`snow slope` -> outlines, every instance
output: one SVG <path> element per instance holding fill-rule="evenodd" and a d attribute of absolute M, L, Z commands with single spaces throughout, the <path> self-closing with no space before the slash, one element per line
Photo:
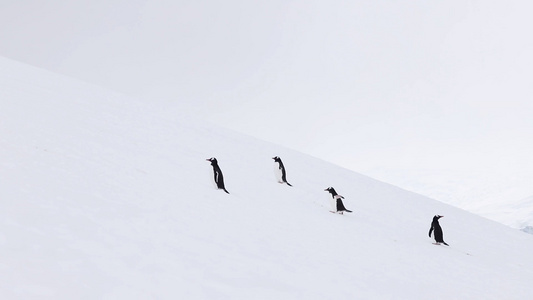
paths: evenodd
<path fill-rule="evenodd" d="M 480 210 L 483 214 L 490 218 L 497 219 L 503 223 L 515 228 L 518 228 L 525 232 L 533 234 L 533 196 L 517 201 L 515 201 L 505 204 L 498 203 Z"/>
<path fill-rule="evenodd" d="M 524 231 L 533 234 L 533 196 L 524 199 L 519 203 L 512 207 L 515 209 L 514 212 L 517 216 L 519 222 L 518 227 Z"/>
<path fill-rule="evenodd" d="M 518 201 L 532 195 L 533 109 L 533 65 L 532 2 L 516 1 L 511 4 L 498 1 L 386 1 L 378 3 L 367 1 L 173 1 L 80 0 L 75 2 L 20 0 L 2 6 L 0 13 L 0 54 L 166 105 L 178 106 L 215 120 L 227 127 L 293 148 L 404 188 L 513 226 L 519 221 L 506 213 Z M 339 141 L 343 141 L 343 147 L 330 147 Z M 273 115 L 284 122 L 272 122 Z"/>
<path fill-rule="evenodd" d="M 366 173 L 368 175 L 386 182 L 392 183 L 405 189 L 412 191 L 466 210 L 514 228 L 521 229 L 528 227 L 533 227 L 533 197 L 528 197 L 531 193 L 533 178 L 533 174 L 517 168 L 514 172 L 506 173 L 499 173 L 495 177 L 490 165 L 486 169 L 476 170 L 465 168 L 459 176 L 455 171 L 447 169 L 430 169 L 420 170 L 412 169 L 408 170 L 380 169 Z M 419 179 L 403 175 L 407 172 Z"/>
<path fill-rule="evenodd" d="M 5 299 L 501 299 L 526 299 L 532 295 L 533 261 L 533 240 L 531 236 L 461 210 L 285 148 L 228 131 L 181 112 L 168 111 L 83 83 L 0 58 L 0 298 Z M 432 245 L 427 233 L 433 214 L 445 215 L 441 223 L 449 247 Z M 331 185 L 345 198 L 345 204 L 354 214 L 337 215 L 329 213 L 329 194 L 322 190 Z M 211 167 L 205 158 L 218 157 L 230 195 L 212 188 Z M 292 187 L 278 184 L 272 171 L 274 155 L 279 155 L 284 161 Z"/>

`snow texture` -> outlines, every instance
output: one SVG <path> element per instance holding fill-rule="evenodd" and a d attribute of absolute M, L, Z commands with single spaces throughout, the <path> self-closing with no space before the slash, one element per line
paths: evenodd
<path fill-rule="evenodd" d="M 222 129 L 215 125 L 171 112 L 86 84 L 0 58 L 0 298 L 5 299 L 529 299 L 533 293 L 533 240 L 531 236 L 461 210 L 294 151 Z M 278 154 L 290 167 L 292 188 L 278 184 L 271 171 L 272 158 Z M 332 185 L 345 197 L 344 202 L 355 213 L 342 215 L 329 213 L 329 194 L 323 190 Z M 440 222 L 450 247 L 435 246 L 427 235 L 434 214 L 446 216 Z M 213 188 L 210 182 L 213 170 L 206 159 L 215 156 L 220 163 L 230 195 Z"/>

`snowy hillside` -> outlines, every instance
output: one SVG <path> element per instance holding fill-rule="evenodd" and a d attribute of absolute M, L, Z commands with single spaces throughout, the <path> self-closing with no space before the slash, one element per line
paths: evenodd
<path fill-rule="evenodd" d="M 514 207 L 517 214 L 519 214 L 517 219 L 518 219 L 520 223 L 519 226 L 523 231 L 533 234 L 533 196 L 532 196 L 525 199 L 520 203 Z"/>
<path fill-rule="evenodd" d="M 514 214 L 513 218 L 518 219 L 518 227 L 523 231 L 528 233 L 533 234 L 533 196 L 528 198 L 527 198 L 522 201 L 513 207 L 514 209 Z"/>
<path fill-rule="evenodd" d="M 504 299 L 526 299 L 533 294 L 533 240 L 531 236 L 458 209 L 287 149 L 228 131 L 181 112 L 166 111 L 95 87 L 0 58 L 0 298 L 5 299 Z M 444 239 L 451 247 L 433 245 L 427 234 L 434 214 L 443 215 Z M 216 156 L 224 174 L 229 195 L 211 186 L 211 165 L 204 159 Z M 345 199 L 344 204 L 355 213 L 342 215 L 330 213 L 328 186 L 333 186 Z M 284 161 L 292 187 L 277 184 L 273 172 L 273 155 L 279 155 Z"/>
<path fill-rule="evenodd" d="M 514 228 L 521 229 L 528 227 L 533 227 L 533 197 L 527 197 L 530 193 L 533 180 L 533 173 L 515 170 L 511 173 L 499 173 L 497 177 L 493 175 L 489 165 L 487 168 L 474 170 L 466 168 L 459 175 L 448 169 L 403 170 L 381 169 L 370 171 L 366 175 L 394 184 L 403 188 L 458 207 Z M 406 172 L 415 175 L 416 179 L 404 176 Z"/>
<path fill-rule="evenodd" d="M 484 210 L 480 210 L 483 214 L 487 216 L 495 219 L 499 218 L 503 224 L 508 224 L 514 228 L 518 228 L 525 232 L 533 234 L 533 196 L 520 200 L 522 201 L 516 201 L 505 204 L 495 205 L 486 207 Z"/>

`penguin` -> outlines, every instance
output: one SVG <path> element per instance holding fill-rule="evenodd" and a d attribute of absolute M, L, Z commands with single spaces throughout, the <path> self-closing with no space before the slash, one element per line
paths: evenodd
<path fill-rule="evenodd" d="M 275 164 L 275 172 L 277 179 L 279 183 L 286 183 L 287 185 L 292 187 L 292 185 L 286 181 L 286 171 L 284 166 L 280 158 L 281 157 L 276 156 L 272 158 L 277 164 Z"/>
<path fill-rule="evenodd" d="M 434 235 L 434 238 L 436 242 L 435 245 L 440 245 L 440 243 L 442 243 L 447 246 L 450 246 L 445 242 L 443 240 L 443 232 L 438 220 L 444 216 L 436 215 L 433 218 L 429 232 L 429 236 L 430 238 L 433 231 Z"/>
<path fill-rule="evenodd" d="M 222 171 L 218 165 L 218 162 L 216 158 L 212 157 L 213 158 L 207 159 L 205 160 L 210 161 L 213 168 L 214 176 L 214 182 L 217 188 L 220 189 L 224 190 L 228 195 L 230 193 L 225 189 Z"/>
<path fill-rule="evenodd" d="M 336 212 L 340 214 L 343 214 L 343 212 L 348 212 L 350 213 L 353 212 L 347 209 L 346 209 L 341 199 L 344 199 L 344 197 L 340 195 L 339 196 L 333 187 L 328 187 L 328 188 L 323 191 L 328 191 L 332 196 L 336 206 Z"/>

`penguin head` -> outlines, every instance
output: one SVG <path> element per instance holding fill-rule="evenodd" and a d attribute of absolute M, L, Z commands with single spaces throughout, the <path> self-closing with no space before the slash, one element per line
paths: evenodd
<path fill-rule="evenodd" d="M 271 158 L 276 162 L 279 162 L 281 160 L 280 157 L 276 156 Z"/>
<path fill-rule="evenodd" d="M 206 159 L 206 161 L 210 161 L 212 165 L 217 164 L 217 159 L 213 157 L 212 158 Z"/>
<path fill-rule="evenodd" d="M 332 196 L 338 195 L 337 194 L 333 187 L 329 187 L 323 191 L 327 191 L 332 194 Z"/>
<path fill-rule="evenodd" d="M 438 220 L 444 216 L 439 215 L 435 215 L 433 219 L 436 220 Z"/>

